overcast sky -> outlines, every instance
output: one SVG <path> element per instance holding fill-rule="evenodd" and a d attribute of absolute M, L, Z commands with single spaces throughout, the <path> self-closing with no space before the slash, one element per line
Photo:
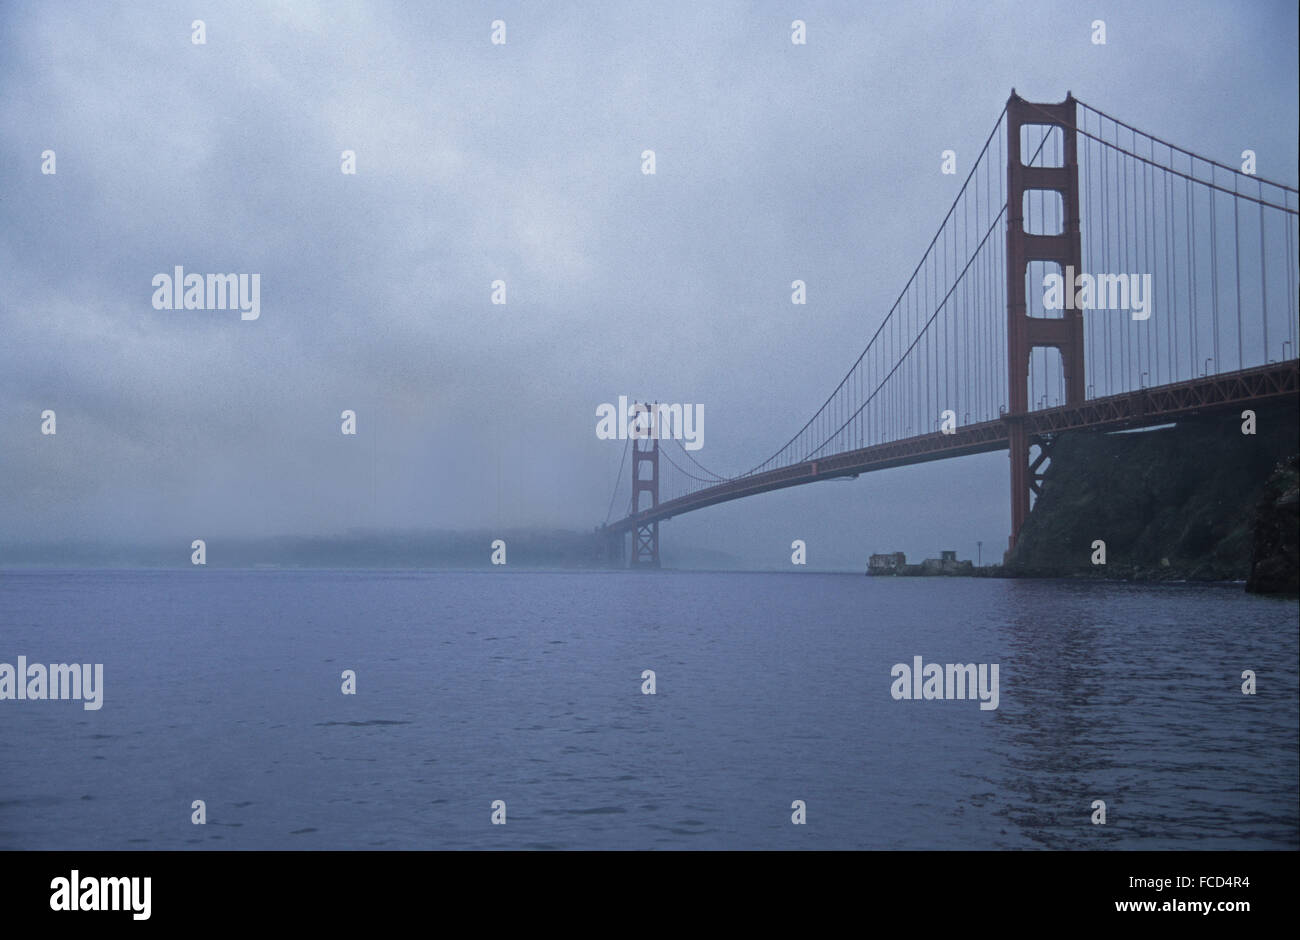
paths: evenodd
<path fill-rule="evenodd" d="M 783 444 L 826 398 L 884 316 L 929 241 L 1012 88 L 1033 101 L 1061 101 L 1066 92 L 1156 135 L 1233 166 L 1253 148 L 1261 175 L 1294 185 L 1297 177 L 1296 3 L 957 3 L 294 3 L 5 3 L 0 10 L 0 190 L 5 222 L 0 244 L 0 540 L 153 539 L 338 533 L 353 528 L 590 528 L 604 519 L 623 444 L 596 439 L 596 407 L 623 394 L 704 405 L 704 464 L 726 473 L 745 470 Z M 1000 554 L 1009 530 L 1007 456 L 1001 452 L 771 493 L 675 519 L 661 527 L 665 556 L 688 546 L 728 552 L 755 565 L 788 566 L 791 539 L 807 541 L 810 567 L 861 568 L 869 552 L 890 550 Z M 151 278 L 179 264 L 188 272 L 261 274 L 261 313 L 153 309 Z M 960 174 L 940 174 L 940 152 L 957 151 Z M 340 434 L 341 410 L 356 410 L 358 436 Z M 794 278 L 808 282 L 807 306 L 789 303 Z M 790 22 L 807 21 L 807 45 L 791 45 Z M 57 435 L 39 433 L 43 410 L 57 412 Z M 341 151 L 356 151 L 357 174 L 340 173 Z M 1106 21 L 1107 45 L 1091 43 L 1092 20 Z M 506 45 L 490 43 L 492 20 L 506 22 Z M 507 282 L 507 304 L 490 304 L 495 279 Z M 640 173 L 644 149 L 656 151 L 656 175 Z M 206 21 L 206 45 L 191 43 L 193 19 Z M 57 174 L 40 173 L 44 150 L 56 151 Z"/>

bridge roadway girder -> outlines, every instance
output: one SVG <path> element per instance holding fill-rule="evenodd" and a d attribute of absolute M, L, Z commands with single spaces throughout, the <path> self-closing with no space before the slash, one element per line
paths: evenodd
<path fill-rule="evenodd" d="M 705 507 L 769 491 L 889 468 L 1008 449 L 1011 424 L 1019 421 L 1030 444 L 1038 443 L 1042 436 L 1069 430 L 1119 430 L 1149 426 L 1199 414 L 1208 414 L 1290 398 L 1300 402 L 1300 359 L 1293 360 L 1090 400 L 1076 406 L 1067 405 L 957 428 L 954 434 L 932 433 L 884 443 L 733 480 L 661 503 L 656 507 L 610 524 L 605 531 L 614 535 Z"/>

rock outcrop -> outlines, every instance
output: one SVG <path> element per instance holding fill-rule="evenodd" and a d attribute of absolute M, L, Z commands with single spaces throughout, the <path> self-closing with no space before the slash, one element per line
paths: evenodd
<path fill-rule="evenodd" d="M 1186 419 L 1171 428 L 1135 433 L 1066 432 L 1055 439 L 1039 497 L 1002 572 L 1012 576 L 1069 576 L 1150 580 L 1246 580 L 1255 568 L 1259 585 L 1294 584 L 1296 523 L 1294 470 L 1288 492 L 1286 478 L 1271 478 L 1275 467 L 1300 451 L 1300 428 L 1295 407 L 1256 408 L 1256 434 L 1243 434 L 1239 412 Z M 1105 565 L 1092 564 L 1097 540 L 1105 543 Z"/>
<path fill-rule="evenodd" d="M 1294 455 L 1278 465 L 1266 483 L 1256 510 L 1252 562 L 1246 590 L 1257 593 L 1300 594 L 1300 456 Z"/>

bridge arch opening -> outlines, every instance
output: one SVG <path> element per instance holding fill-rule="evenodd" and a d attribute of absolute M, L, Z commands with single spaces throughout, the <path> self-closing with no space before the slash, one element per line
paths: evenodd
<path fill-rule="evenodd" d="M 1036 411 L 1066 405 L 1066 383 L 1063 356 L 1058 348 L 1050 346 L 1038 346 L 1031 350 L 1027 379 L 1028 411 Z"/>
<path fill-rule="evenodd" d="M 1023 123 L 1020 128 L 1020 161 L 1023 166 L 1050 167 L 1064 167 L 1064 132 L 1062 126 L 1039 123 Z"/>
<path fill-rule="evenodd" d="M 1025 282 L 1026 314 L 1031 317 L 1049 319 L 1062 319 L 1064 315 L 1064 306 L 1059 306 L 1054 309 L 1047 307 L 1047 290 L 1044 283 L 1046 277 L 1053 275 L 1063 280 L 1065 273 L 1060 263 L 1053 261 L 1031 260 L 1026 265 Z"/>
<path fill-rule="evenodd" d="M 1031 235 L 1054 236 L 1063 234 L 1065 223 L 1064 201 L 1061 193 L 1057 190 L 1027 189 L 1023 192 L 1022 203 L 1025 233 Z"/>

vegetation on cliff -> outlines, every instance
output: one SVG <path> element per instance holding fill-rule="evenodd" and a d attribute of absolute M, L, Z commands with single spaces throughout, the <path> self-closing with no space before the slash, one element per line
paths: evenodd
<path fill-rule="evenodd" d="M 1246 590 L 1257 593 L 1300 594 L 1300 456 L 1293 456 L 1278 465 L 1266 483 L 1257 507 L 1253 557 Z"/>
<path fill-rule="evenodd" d="M 1283 494 L 1269 502 L 1265 488 L 1286 487 L 1269 479 L 1276 466 L 1299 452 L 1296 408 L 1256 409 L 1256 434 L 1243 434 L 1240 412 L 1198 417 L 1181 421 L 1175 427 L 1136 433 L 1066 432 L 1054 440 L 1040 496 L 1005 566 L 1004 574 L 1166 580 L 1245 580 L 1251 573 L 1257 533 L 1285 523 L 1275 507 Z M 1276 582 L 1287 561 L 1265 562 L 1260 581 Z M 1092 564 L 1097 540 L 1105 543 L 1105 565 Z M 1294 496 L 1291 505 L 1291 546 L 1295 539 Z M 1273 536 L 1263 547 L 1285 544 L 1282 536 Z M 1291 556 L 1291 579 L 1295 577 L 1294 551 Z"/>

